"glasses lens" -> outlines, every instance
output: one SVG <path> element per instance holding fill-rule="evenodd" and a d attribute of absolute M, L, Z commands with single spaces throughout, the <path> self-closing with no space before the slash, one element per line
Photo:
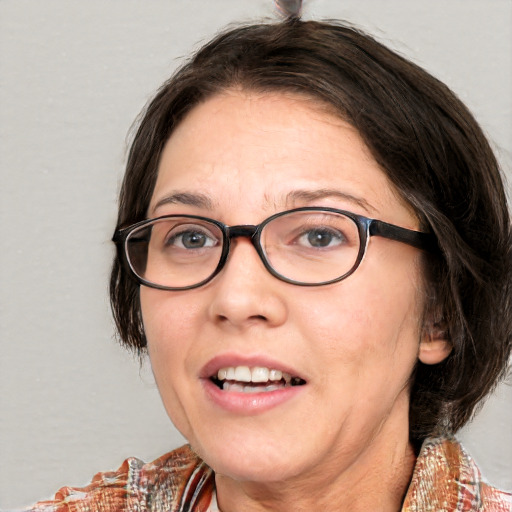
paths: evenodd
<path fill-rule="evenodd" d="M 126 251 L 129 264 L 137 276 L 153 284 L 171 288 L 184 288 L 195 285 L 208 278 L 215 270 L 221 258 L 223 239 L 222 231 L 217 225 L 199 219 L 184 217 L 171 217 L 156 220 L 151 223 L 133 230 L 126 239 Z"/>
<path fill-rule="evenodd" d="M 350 272 L 356 264 L 360 250 L 360 237 L 358 227 L 355 221 L 346 215 L 330 212 L 305 211 L 291 213 L 277 217 L 268 223 L 261 232 L 261 245 L 271 267 L 285 278 L 304 284 L 319 284 L 334 280 Z"/>

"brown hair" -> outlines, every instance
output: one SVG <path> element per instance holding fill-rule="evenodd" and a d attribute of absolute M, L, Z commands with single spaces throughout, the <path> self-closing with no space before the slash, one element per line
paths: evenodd
<path fill-rule="evenodd" d="M 482 131 L 468 110 L 447 87 L 422 69 L 398 55 L 359 30 L 338 22 L 317 22 L 292 19 L 281 23 L 236 27 L 223 32 L 198 51 L 189 62 L 164 84 L 144 111 L 130 151 L 120 197 L 118 229 L 144 219 L 154 187 L 162 149 L 176 126 L 193 107 L 215 94 L 234 87 L 257 91 L 285 91 L 305 95 L 325 105 L 357 129 L 378 163 L 402 196 L 414 208 L 424 228 L 433 232 L 438 239 L 439 253 L 426 260 L 427 294 L 426 321 L 437 322 L 448 334 L 454 350 L 444 362 L 429 366 L 418 362 L 412 377 L 410 419 L 411 438 L 418 440 L 430 435 L 456 431 L 468 421 L 476 405 L 504 374 L 512 344 L 512 312 L 511 287 L 512 259 L 510 219 L 502 180 L 496 159 Z M 147 346 L 140 311 L 138 284 L 131 279 L 123 264 L 122 251 L 120 247 L 113 265 L 110 290 L 113 313 L 122 341 L 141 354 Z"/>

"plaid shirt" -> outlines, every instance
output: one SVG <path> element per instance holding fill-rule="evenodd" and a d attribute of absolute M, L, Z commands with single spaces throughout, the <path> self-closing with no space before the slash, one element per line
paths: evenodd
<path fill-rule="evenodd" d="M 147 464 L 135 458 L 127 459 L 117 471 L 97 474 L 88 486 L 80 489 L 66 487 L 57 492 L 53 501 L 41 502 L 26 510 L 33 512 L 212 512 L 216 509 L 214 472 L 191 451 L 187 445 Z M 512 495 L 498 490 L 483 482 L 477 466 L 455 439 L 428 439 L 424 443 L 416 463 L 411 483 L 404 501 L 402 512 L 449 512 L 453 511 L 512 512 Z"/>

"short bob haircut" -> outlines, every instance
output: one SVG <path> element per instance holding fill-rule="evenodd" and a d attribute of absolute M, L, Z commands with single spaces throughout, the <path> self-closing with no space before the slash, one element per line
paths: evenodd
<path fill-rule="evenodd" d="M 418 362 L 411 377 L 410 438 L 418 442 L 429 436 L 454 433 L 470 419 L 477 404 L 505 374 L 512 343 L 512 310 L 511 289 L 512 259 L 510 218 L 502 179 L 497 161 L 480 127 L 464 105 L 446 86 L 419 67 L 398 55 L 359 30 L 340 22 L 319 22 L 290 19 L 285 22 L 240 26 L 226 30 L 204 46 L 164 84 L 143 112 L 130 150 L 121 191 L 117 230 L 145 219 L 157 176 L 159 160 L 166 141 L 191 109 L 213 96 L 229 89 L 252 91 L 295 93 L 325 107 L 356 128 L 377 162 L 402 197 L 416 213 L 423 228 L 436 234 L 439 248 L 437 254 L 424 256 L 426 302 L 423 328 L 444 330 L 453 348 L 450 356 L 440 364 L 430 366 Z M 131 278 L 125 265 L 122 247 L 118 248 L 112 271 L 110 289 L 112 309 L 122 343 L 143 355 L 146 351 L 146 342 L 141 315 L 138 284 Z"/>

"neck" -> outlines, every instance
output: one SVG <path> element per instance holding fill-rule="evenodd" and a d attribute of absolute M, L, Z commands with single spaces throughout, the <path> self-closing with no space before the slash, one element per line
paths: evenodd
<path fill-rule="evenodd" d="M 227 476 L 216 474 L 216 485 L 219 508 L 223 512 L 260 512 L 264 511 L 295 512 L 317 510 L 327 512 L 379 510 L 381 512 L 395 512 L 399 511 L 413 473 L 415 457 L 413 448 L 408 439 L 408 424 L 406 416 L 404 425 L 403 418 L 394 419 L 391 415 L 380 430 L 357 454 L 351 461 L 343 460 L 336 454 L 321 467 L 316 467 L 307 473 L 287 481 L 259 482 L 238 481 Z"/>

